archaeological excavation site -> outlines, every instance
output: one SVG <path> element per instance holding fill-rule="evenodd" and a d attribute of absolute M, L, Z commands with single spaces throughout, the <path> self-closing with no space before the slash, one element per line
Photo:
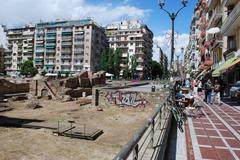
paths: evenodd
<path fill-rule="evenodd" d="M 153 93 L 151 89 L 152 85 L 147 82 L 113 81 L 106 81 L 105 72 L 99 72 L 95 73 L 89 72 L 83 72 L 77 76 L 61 79 L 54 77 L 45 77 L 38 75 L 30 79 L 22 79 L 0 78 L 0 137 L 2 145 L 0 147 L 0 159 L 64 159 L 68 160 L 83 159 L 112 159 L 128 141 L 142 126 L 155 109 L 157 104 L 161 102 L 165 95 L 165 91 L 156 84 L 156 89 Z"/>

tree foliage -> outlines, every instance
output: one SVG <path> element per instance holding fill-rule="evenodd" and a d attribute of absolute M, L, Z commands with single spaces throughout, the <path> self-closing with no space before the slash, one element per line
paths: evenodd
<path fill-rule="evenodd" d="M 163 66 L 161 66 L 161 64 L 156 61 L 151 61 L 151 73 L 152 79 L 161 78 L 163 78 L 163 74 L 164 70 L 163 72 Z"/>
<path fill-rule="evenodd" d="M 32 60 L 29 60 L 25 61 L 22 65 L 21 63 L 20 70 L 21 75 L 29 76 L 33 77 L 31 76 L 35 76 L 38 72 L 37 68 L 34 67 L 33 62 Z"/>
<path fill-rule="evenodd" d="M 136 56 L 135 55 L 131 55 L 133 56 L 130 56 L 130 66 L 131 78 L 134 79 L 136 74 L 137 62 Z"/>
<path fill-rule="evenodd" d="M 115 52 L 113 49 L 109 48 L 108 49 L 104 49 L 101 55 L 100 61 L 100 65 L 101 69 L 109 73 L 110 73 L 114 74 L 116 78 L 118 78 L 120 73 L 120 63 L 122 51 L 120 49 L 116 49 Z"/>

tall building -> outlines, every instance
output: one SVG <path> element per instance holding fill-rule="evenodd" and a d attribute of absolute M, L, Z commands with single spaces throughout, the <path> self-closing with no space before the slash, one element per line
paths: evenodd
<path fill-rule="evenodd" d="M 223 58 L 223 52 L 226 50 L 223 43 L 223 37 L 220 31 L 216 33 L 208 33 L 208 42 L 206 43 L 210 53 L 212 55 L 213 63 L 212 69 L 216 69 L 222 62 Z M 208 2 L 208 6 L 209 10 L 208 15 L 209 22 L 207 28 L 209 30 L 213 28 L 221 28 L 223 21 L 223 12 L 224 8 L 222 6 L 222 0 L 209 0 Z"/>
<path fill-rule="evenodd" d="M 18 74 L 20 65 L 25 61 L 33 58 L 34 46 L 34 35 L 35 27 L 33 26 L 24 26 L 26 27 L 10 29 L 5 30 L 7 38 L 8 44 L 8 46 L 6 50 L 5 49 L 4 60 L 5 69 L 7 73 L 8 74 Z"/>
<path fill-rule="evenodd" d="M 145 25 L 139 22 L 139 21 L 132 20 L 130 21 L 125 21 L 115 24 L 108 25 L 106 28 L 106 32 L 109 43 L 109 47 L 115 49 L 121 49 L 121 50 L 123 54 L 122 55 L 120 67 L 121 67 L 120 76 L 122 76 L 124 71 L 127 67 L 131 68 L 130 64 L 131 58 L 131 57 L 135 57 L 137 62 L 136 73 L 137 78 L 142 79 L 147 78 L 149 73 L 150 67 L 150 63 L 149 63 L 152 58 L 153 36 L 153 34 L 149 28 Z"/>
<path fill-rule="evenodd" d="M 3 73 L 5 69 L 4 66 L 4 49 L 1 45 L 0 48 L 0 73 Z"/>
<path fill-rule="evenodd" d="M 45 71 L 50 73 L 67 72 L 65 71 L 74 73 L 84 71 L 82 70 L 91 71 L 95 71 L 99 70 L 100 55 L 103 48 L 107 47 L 106 38 L 103 28 L 99 26 L 91 19 L 81 19 L 83 20 L 67 21 L 44 22 L 36 24 L 35 43 L 35 55 L 34 53 L 35 66 L 41 71 L 45 70 Z"/>
<path fill-rule="evenodd" d="M 194 16 L 193 14 L 191 25 L 190 24 L 190 29 L 189 42 L 187 47 L 185 51 L 184 60 L 184 67 L 185 73 L 191 74 L 192 75 L 196 74 L 199 70 L 200 60 L 201 58 L 198 50 L 197 39 L 197 35 L 198 35 L 200 31 L 197 27 L 197 21 L 199 18 L 199 10 L 198 6 L 196 6 L 194 12 Z"/>

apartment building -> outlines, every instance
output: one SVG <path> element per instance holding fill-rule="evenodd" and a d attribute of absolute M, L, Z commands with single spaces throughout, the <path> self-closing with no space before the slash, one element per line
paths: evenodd
<path fill-rule="evenodd" d="M 198 67 L 199 67 L 200 58 L 201 58 L 198 50 L 197 41 L 197 35 L 198 35 L 200 31 L 196 26 L 197 26 L 197 22 L 199 15 L 198 7 L 195 7 L 194 14 L 192 18 L 192 19 L 190 27 L 189 42 L 187 47 L 185 51 L 184 58 L 184 67 L 185 73 L 190 74 L 188 75 L 193 75 L 197 73 L 198 73 L 199 69 Z"/>
<path fill-rule="evenodd" d="M 227 51 L 226 50 L 224 46 L 226 46 L 226 39 L 224 42 L 224 38 L 219 30 L 218 32 L 208 33 L 208 37 L 207 46 L 212 57 L 213 61 L 212 69 L 216 69 L 217 68 L 222 64 L 223 60 L 223 52 Z M 208 16 L 209 22 L 207 27 L 208 31 L 214 28 L 221 28 L 223 21 L 224 9 L 222 5 L 222 0 L 208 0 L 208 9 L 209 7 Z"/>
<path fill-rule="evenodd" d="M 34 36 L 35 26 L 30 25 L 19 28 L 9 29 L 5 30 L 7 38 L 8 44 L 6 51 L 5 49 L 4 58 L 4 64 L 7 74 L 12 75 L 16 75 L 18 74 L 20 69 L 20 65 L 25 61 L 33 58 L 34 46 Z"/>
<path fill-rule="evenodd" d="M 3 46 L 0 46 L 0 73 L 3 73 L 5 71 L 4 64 L 4 50 Z"/>
<path fill-rule="evenodd" d="M 222 22 L 221 31 L 222 35 L 226 38 L 226 45 L 224 46 L 225 50 L 223 53 L 224 61 L 214 72 L 217 75 L 222 77 L 227 84 L 228 88 L 230 88 L 235 82 L 240 80 L 240 1 L 238 0 L 222 0 L 222 6 L 224 9 L 223 24 Z"/>
<path fill-rule="evenodd" d="M 153 37 L 153 33 L 151 31 L 147 26 L 148 25 L 143 24 L 136 20 L 132 20 L 128 21 L 122 21 L 122 22 L 109 25 L 106 28 L 106 33 L 109 43 L 109 47 L 115 49 L 121 49 L 122 53 L 122 55 L 120 67 L 121 67 L 120 76 L 122 76 L 124 71 L 127 67 L 131 68 L 130 61 L 131 61 L 131 57 L 135 57 L 136 59 L 137 64 L 136 71 L 136 78 L 142 79 L 147 78 L 149 77 L 150 63 L 149 63 L 152 58 Z"/>
<path fill-rule="evenodd" d="M 106 38 L 103 28 L 99 26 L 91 19 L 81 19 L 83 20 L 67 21 L 44 22 L 36 24 L 35 43 L 35 55 L 34 53 L 35 66 L 41 71 L 45 70 L 47 72 L 51 73 L 68 72 L 75 73 L 83 71 L 95 71 L 99 70 L 100 55 L 103 49 L 103 48 L 107 47 Z"/>

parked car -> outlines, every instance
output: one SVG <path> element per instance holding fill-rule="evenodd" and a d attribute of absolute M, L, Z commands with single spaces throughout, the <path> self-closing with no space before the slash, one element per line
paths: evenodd
<path fill-rule="evenodd" d="M 238 92 L 240 89 L 240 81 L 237 81 L 230 89 L 230 95 L 231 99 L 238 98 Z"/>

